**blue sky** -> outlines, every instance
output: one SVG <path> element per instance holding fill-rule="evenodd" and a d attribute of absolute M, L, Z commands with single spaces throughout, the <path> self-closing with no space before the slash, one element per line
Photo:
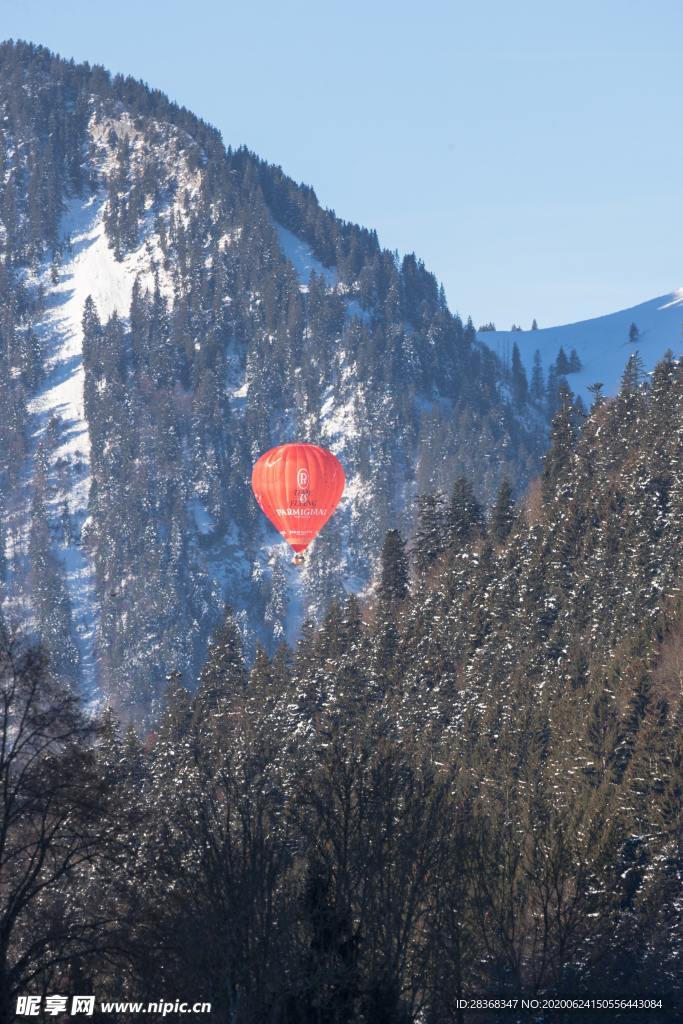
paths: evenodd
<path fill-rule="evenodd" d="M 220 128 L 226 144 L 244 144 L 315 188 L 321 202 L 345 218 L 376 228 L 384 246 L 417 253 L 444 284 L 451 308 L 504 328 L 536 318 L 542 326 L 580 319 L 627 306 L 682 286 L 683 64 L 680 59 L 683 7 L 677 0 L 574 0 L 570 3 L 437 0 L 304 0 L 192 0 L 0 0 L 0 36 L 38 41 L 68 57 L 94 62 L 144 79 Z"/>

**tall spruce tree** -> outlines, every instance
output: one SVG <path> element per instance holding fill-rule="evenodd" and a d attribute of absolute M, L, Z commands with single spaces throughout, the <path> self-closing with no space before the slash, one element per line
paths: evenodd
<path fill-rule="evenodd" d="M 621 388 L 620 390 L 622 395 L 632 395 L 636 393 L 644 380 L 644 368 L 642 359 L 638 351 L 634 351 L 629 357 L 621 379 Z"/>
<path fill-rule="evenodd" d="M 471 481 L 462 475 L 454 481 L 449 508 L 448 537 L 449 546 L 457 551 L 480 534 L 484 526 L 484 516 L 482 507 L 475 495 Z"/>
<path fill-rule="evenodd" d="M 244 689 L 246 681 L 242 639 L 231 608 L 226 607 L 222 623 L 213 636 L 209 646 L 207 660 L 200 677 L 196 705 L 203 715 L 207 715 L 217 708 L 220 701 Z"/>
<path fill-rule="evenodd" d="M 409 570 L 405 544 L 398 529 L 392 529 L 387 532 L 381 554 L 381 572 L 378 596 L 381 602 L 391 605 L 398 603 L 404 600 L 408 592 L 409 582 Z"/>
<path fill-rule="evenodd" d="M 515 520 L 515 507 L 512 486 L 508 479 L 504 478 L 499 489 L 497 497 L 490 516 L 489 529 L 492 540 L 499 544 L 503 543 L 509 536 Z"/>
<path fill-rule="evenodd" d="M 567 372 L 571 374 L 580 372 L 582 368 L 582 364 L 579 356 L 575 348 L 572 348 L 570 354 L 568 363 L 569 363 Z"/>
<path fill-rule="evenodd" d="M 539 404 L 543 402 L 545 394 L 545 384 L 540 351 L 537 349 L 534 354 L 530 390 L 530 394 L 533 401 Z"/>
<path fill-rule="evenodd" d="M 551 442 L 550 447 L 544 459 L 544 465 L 542 477 L 542 491 L 545 502 L 551 502 L 555 496 L 558 482 L 565 480 L 576 442 L 575 415 L 570 393 L 567 388 L 561 388 L 559 394 L 559 407 L 553 419 L 551 431 Z"/>
<path fill-rule="evenodd" d="M 511 381 L 513 401 L 517 408 L 522 408 L 528 399 L 529 387 L 526 372 L 522 362 L 518 345 L 514 342 L 512 350 L 511 373 Z"/>
<path fill-rule="evenodd" d="M 555 366 L 558 376 L 563 377 L 567 375 L 570 371 L 570 362 L 564 350 L 563 346 L 560 346 L 557 357 L 556 356 Z"/>
<path fill-rule="evenodd" d="M 428 494 L 418 496 L 416 500 L 417 524 L 413 546 L 413 556 L 418 572 L 425 572 L 445 549 L 447 544 L 449 531 L 449 513 L 443 495 L 434 495 Z"/>

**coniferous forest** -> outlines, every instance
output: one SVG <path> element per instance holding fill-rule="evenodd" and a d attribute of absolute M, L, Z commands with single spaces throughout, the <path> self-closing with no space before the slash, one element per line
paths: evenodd
<path fill-rule="evenodd" d="M 218 1020 L 324 1024 L 576 1019 L 559 1015 L 461 1011 L 457 1000 L 473 996 L 658 997 L 663 1010 L 611 1012 L 607 1019 L 673 1021 L 681 1011 L 681 802 L 683 795 L 681 578 L 683 502 L 683 371 L 667 357 L 645 385 L 633 358 L 614 401 L 599 401 L 581 422 L 566 395 L 553 422 L 552 441 L 541 475 L 527 494 L 515 497 L 505 481 L 489 514 L 483 512 L 467 479 L 456 479 L 451 495 L 422 499 L 418 534 L 409 546 L 395 528 L 386 533 L 374 598 L 331 603 L 321 626 L 305 625 L 295 649 L 259 650 L 249 666 L 230 609 L 214 637 L 194 693 L 171 677 L 158 726 L 144 733 L 119 726 L 113 716 L 86 717 L 70 690 L 55 681 L 40 651 L 5 634 L 2 641 L 3 743 L 2 920 L 2 994 L 5 1020 L 17 992 L 73 985 L 117 998 L 154 999 L 160 991 L 210 1001 Z"/>
<path fill-rule="evenodd" d="M 443 291 L 420 260 L 381 249 L 376 234 L 321 209 L 314 192 L 246 150 L 225 148 L 216 130 L 141 83 L 21 43 L 0 45 L 0 885 L 0 1024 L 14 1022 L 19 996 L 90 991 L 99 1000 L 210 1002 L 211 1019 L 232 1024 L 452 1024 L 607 1020 L 666 1024 L 683 1019 L 683 597 L 683 362 L 669 351 L 650 374 L 631 349 L 618 395 L 604 398 L 596 381 L 590 409 L 568 387 L 581 362 L 573 349 L 528 374 L 515 344 L 507 361 L 480 341 L 471 321 L 449 310 Z M 291 436 L 326 445 L 343 459 L 348 495 L 299 576 L 265 526 L 248 488 L 251 464 L 269 446 Z M 654 1001 L 653 1006 L 546 1010 L 542 1002 L 585 998 Z M 468 1009 L 477 996 L 517 1005 Z M 97 1010 L 98 1018 L 119 1024 L 131 1013 Z"/>
<path fill-rule="evenodd" d="M 369 583 L 386 528 L 408 525 L 414 495 L 448 487 L 457 474 L 477 475 L 482 500 L 491 501 L 505 474 L 523 485 L 537 471 L 556 397 L 556 373 L 538 400 L 512 394 L 512 371 L 478 340 L 472 322 L 450 311 L 434 277 L 418 259 L 381 249 L 375 232 L 344 222 L 320 206 L 314 193 L 246 150 L 226 148 L 216 130 L 139 82 L 59 59 L 40 46 L 0 44 L 0 213 L 4 259 L 0 267 L 0 401 L 5 412 L 0 425 L 0 591 L 11 616 L 35 621 L 63 675 L 138 719 L 156 717 L 166 676 L 179 671 L 190 680 L 199 672 L 228 594 L 235 603 L 250 659 L 258 642 L 271 652 L 332 599 Z M 266 449 L 293 437 L 332 448 L 344 463 L 349 487 L 334 530 L 320 536 L 318 556 L 296 581 L 253 500 L 249 482 L 252 464 Z"/>

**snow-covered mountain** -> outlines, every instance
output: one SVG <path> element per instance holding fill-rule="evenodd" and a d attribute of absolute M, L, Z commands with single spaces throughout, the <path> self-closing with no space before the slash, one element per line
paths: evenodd
<path fill-rule="evenodd" d="M 529 374 L 532 370 L 535 352 L 539 350 L 543 366 L 546 371 L 556 359 L 561 347 L 568 357 L 572 349 L 576 350 L 581 363 L 581 370 L 568 376 L 572 390 L 586 401 L 589 397 L 586 390 L 589 384 L 603 382 L 605 395 L 615 394 L 629 355 L 637 349 L 646 371 L 650 371 L 669 348 L 676 356 L 683 351 L 683 288 L 627 309 L 580 322 L 530 331 L 480 331 L 478 337 L 494 348 L 504 362 L 509 362 L 513 345 L 517 343 L 524 366 Z M 634 323 L 638 333 L 630 333 Z"/>
<path fill-rule="evenodd" d="M 583 368 L 568 378 L 575 392 L 598 378 L 613 392 L 629 352 L 629 327 L 636 323 L 638 347 L 648 366 L 680 337 L 681 294 L 583 324 L 530 332 L 480 333 L 447 308 L 443 292 L 419 259 L 383 251 L 374 232 L 340 220 L 319 206 L 314 193 L 247 151 L 226 149 L 216 130 L 140 83 L 109 76 L 103 69 L 64 62 L 38 46 L 0 45 L 0 573 L 0 608 L 5 619 L 28 625 L 49 644 L 56 667 L 96 696 L 103 693 L 133 714 L 148 714 L 172 672 L 193 681 L 227 602 L 234 607 L 248 649 L 295 639 L 303 620 L 320 618 L 331 600 L 371 585 L 384 534 L 392 526 L 412 535 L 416 494 L 449 490 L 456 476 L 468 476 L 480 500 L 491 501 L 504 475 L 521 490 L 540 465 L 553 398 L 528 392 L 510 356 L 515 342 L 529 371 L 538 348 L 547 373 L 561 345 L 568 356 L 575 348 Z M 292 569 L 289 551 L 256 507 L 249 485 L 252 464 L 268 447 L 296 438 L 329 447 L 344 464 L 348 484 L 340 508 L 313 546 L 303 572 Z"/>
<path fill-rule="evenodd" d="M 64 62 L 40 47 L 6 43 L 0 47 L 0 408 L 0 605 L 6 618 L 29 624 L 48 642 L 59 670 L 137 714 L 147 713 L 173 671 L 192 682 L 227 601 L 235 608 L 248 648 L 294 638 L 303 619 L 320 617 L 331 598 L 369 585 L 386 528 L 398 525 L 411 534 L 415 494 L 449 486 L 460 473 L 473 478 L 480 499 L 491 500 L 504 474 L 523 484 L 537 468 L 547 425 L 539 406 L 511 404 L 508 371 L 468 324 L 449 311 L 436 280 L 413 255 L 402 259 L 381 248 L 374 232 L 342 221 L 320 207 L 314 193 L 245 150 L 226 150 L 216 131 L 140 83 L 109 76 L 103 69 Z M 267 447 L 295 438 L 324 444 L 342 459 L 348 483 L 340 509 L 316 542 L 303 573 L 291 569 L 289 552 L 256 507 L 249 485 L 251 465 Z"/>

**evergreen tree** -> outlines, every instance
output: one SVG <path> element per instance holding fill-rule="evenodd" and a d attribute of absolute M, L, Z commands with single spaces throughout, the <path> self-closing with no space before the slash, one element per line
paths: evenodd
<path fill-rule="evenodd" d="M 287 593 L 288 587 L 283 563 L 281 559 L 277 558 L 273 567 L 270 584 L 270 594 L 265 613 L 265 621 L 272 626 L 274 641 L 281 642 L 285 637 L 288 604 Z"/>
<path fill-rule="evenodd" d="M 442 495 L 428 495 L 420 495 L 416 500 L 417 526 L 413 548 L 413 555 L 417 571 L 423 573 L 428 569 L 445 549 L 447 541 L 449 525 L 449 516 L 445 501 Z"/>
<path fill-rule="evenodd" d="M 533 401 L 539 404 L 543 402 L 545 394 L 545 384 L 540 351 L 537 349 L 534 354 L 533 366 L 531 379 L 530 394 Z"/>
<path fill-rule="evenodd" d="M 212 637 L 205 666 L 201 674 L 197 700 L 197 708 L 204 717 L 216 709 L 220 701 L 243 689 L 246 683 L 245 668 L 243 658 L 242 639 L 230 607 L 226 607 L 222 624 Z"/>
<path fill-rule="evenodd" d="M 555 366 L 558 376 L 563 377 L 570 373 L 570 361 L 567 357 L 563 347 L 561 345 L 555 362 Z"/>
<path fill-rule="evenodd" d="M 572 348 L 570 354 L 568 362 L 569 363 L 567 372 L 570 374 L 580 372 L 582 368 L 582 363 L 575 348 Z"/>
<path fill-rule="evenodd" d="M 471 482 L 465 477 L 458 477 L 454 482 L 452 490 L 449 511 L 448 540 L 450 546 L 457 550 L 482 533 L 484 522 L 484 517 L 482 508 L 475 496 Z"/>
<path fill-rule="evenodd" d="M 544 466 L 542 478 L 542 490 L 544 501 L 549 502 L 555 498 L 558 483 L 566 478 L 576 441 L 576 433 L 574 423 L 574 411 L 569 391 L 563 388 L 560 392 L 559 399 L 560 403 L 552 423 L 550 448 L 544 459 Z"/>
<path fill-rule="evenodd" d="M 387 532 L 381 554 L 381 574 L 378 595 L 381 602 L 391 605 L 401 602 L 408 594 L 409 580 L 408 561 L 405 544 L 400 533 L 397 529 L 392 529 Z"/>
<path fill-rule="evenodd" d="M 191 697 L 186 688 L 182 685 L 180 673 L 173 673 L 170 678 L 164 696 L 164 707 L 159 732 L 161 739 L 170 743 L 176 743 L 184 738 L 188 733 L 192 719 L 192 706 Z"/>
<path fill-rule="evenodd" d="M 490 515 L 489 530 L 491 537 L 495 543 L 501 544 L 508 538 L 515 520 L 515 506 L 511 484 L 508 479 L 504 478 L 499 489 L 498 495 Z"/>
<path fill-rule="evenodd" d="M 80 674 L 80 654 L 74 638 L 71 604 L 65 581 L 63 567 L 55 553 L 51 539 L 49 519 L 45 500 L 46 486 L 47 455 L 43 449 L 39 449 L 29 532 L 29 555 L 31 566 L 31 584 L 40 634 L 51 656 L 52 665 L 56 673 L 63 678 L 78 679 Z"/>
<path fill-rule="evenodd" d="M 621 393 L 624 395 L 632 395 L 637 392 L 644 380 L 644 371 L 643 362 L 637 350 L 629 356 L 621 381 Z"/>
<path fill-rule="evenodd" d="M 514 342 L 512 350 L 511 375 L 513 401 L 518 409 L 523 407 L 527 400 L 529 389 L 526 372 L 522 363 L 518 346 Z"/>
<path fill-rule="evenodd" d="M 572 394 L 569 387 L 566 377 L 558 372 L 556 364 L 552 364 L 549 368 L 546 385 L 546 410 L 547 414 L 552 420 L 561 405 L 563 393 Z"/>

